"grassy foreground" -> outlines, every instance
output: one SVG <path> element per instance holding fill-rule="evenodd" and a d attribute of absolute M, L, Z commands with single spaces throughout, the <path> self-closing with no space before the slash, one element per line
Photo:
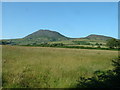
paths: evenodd
<path fill-rule="evenodd" d="M 77 49 L 61 48 L 41 47 L 32 47 L 8 46 L 4 46 L 2 47 L 3 53 L 2 52 L 3 74 L 3 87 L 14 88 L 26 87 L 39 88 L 71 88 L 75 86 L 77 82 L 77 81 L 80 76 L 91 77 L 93 72 L 97 70 L 105 70 L 112 69 L 111 60 L 116 57 L 118 56 L 118 51 L 102 50 Z"/>

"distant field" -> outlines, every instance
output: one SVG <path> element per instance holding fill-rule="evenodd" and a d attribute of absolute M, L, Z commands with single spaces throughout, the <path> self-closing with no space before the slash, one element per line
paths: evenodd
<path fill-rule="evenodd" d="M 81 46 L 86 47 L 90 47 L 97 48 L 99 46 L 95 45 L 94 46 L 94 47 L 91 45 L 66 45 L 69 46 Z M 109 47 L 104 46 L 101 46 L 101 48 L 107 48 Z"/>
<path fill-rule="evenodd" d="M 76 40 L 73 39 L 71 40 L 59 41 L 55 41 L 49 42 L 49 44 L 58 43 L 68 44 L 69 45 L 73 44 L 77 45 L 72 41 L 82 41 L 92 43 L 90 44 L 100 43 L 104 45 L 106 44 L 106 41 L 96 40 L 83 39 L 74 39 Z"/>
<path fill-rule="evenodd" d="M 99 50 L 79 49 L 60 48 L 44 47 L 33 47 L 13 46 L 3 46 L 2 60 L 3 66 L 3 87 L 10 87 L 14 88 L 21 87 L 31 87 L 36 88 L 34 87 L 45 88 L 70 88 L 75 86 L 79 77 L 82 76 L 89 77 L 93 75 L 92 73 L 97 70 L 105 70 L 112 69 L 111 60 L 116 57 L 118 56 L 118 51 L 103 50 Z"/>

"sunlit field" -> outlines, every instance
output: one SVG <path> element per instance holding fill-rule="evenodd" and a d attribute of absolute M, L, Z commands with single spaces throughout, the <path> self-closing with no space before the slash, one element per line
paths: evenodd
<path fill-rule="evenodd" d="M 92 76 L 94 71 L 99 70 L 104 70 L 102 71 L 108 70 L 113 68 L 111 60 L 118 56 L 118 51 L 107 50 L 79 49 L 60 48 L 46 47 L 34 47 L 14 46 L 3 46 L 2 49 L 2 61 L 3 67 L 2 65 L 3 73 L 3 87 L 14 88 L 28 87 L 35 88 L 74 88 L 80 76 L 90 77 Z"/>

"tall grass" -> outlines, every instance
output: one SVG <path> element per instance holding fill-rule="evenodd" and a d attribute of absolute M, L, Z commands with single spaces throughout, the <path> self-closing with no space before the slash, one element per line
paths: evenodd
<path fill-rule="evenodd" d="M 93 72 L 97 70 L 105 70 L 112 69 L 111 60 L 112 58 L 117 57 L 118 53 L 117 51 L 101 50 L 90 50 L 78 49 L 60 48 L 40 47 L 33 47 L 7 46 L 3 46 L 2 62 L 3 66 L 3 87 L 14 88 L 28 87 L 37 88 L 70 88 L 75 86 L 76 82 L 76 81 L 80 76 L 91 77 Z"/>

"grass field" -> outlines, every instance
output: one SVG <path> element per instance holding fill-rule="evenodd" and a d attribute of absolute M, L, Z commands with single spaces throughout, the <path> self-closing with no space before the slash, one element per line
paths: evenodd
<path fill-rule="evenodd" d="M 118 51 L 102 50 L 79 49 L 60 48 L 42 47 L 33 47 L 13 46 L 3 46 L 2 49 L 3 50 L 2 55 L 2 61 L 3 67 L 2 65 L 3 73 L 3 87 L 14 88 L 26 87 L 41 88 L 71 88 L 75 86 L 79 77 L 81 76 L 90 77 L 92 76 L 94 71 L 99 70 L 105 70 L 112 69 L 111 60 L 116 57 L 118 56 Z"/>
<path fill-rule="evenodd" d="M 60 41 L 55 41 L 49 42 L 49 44 L 60 43 L 66 44 L 69 45 L 75 45 L 77 44 L 72 41 L 82 41 L 90 43 L 94 45 L 94 44 L 99 43 L 103 44 L 104 47 L 106 45 L 106 41 L 96 40 L 83 39 L 77 39 L 73 40 L 74 39 L 70 40 Z"/>

